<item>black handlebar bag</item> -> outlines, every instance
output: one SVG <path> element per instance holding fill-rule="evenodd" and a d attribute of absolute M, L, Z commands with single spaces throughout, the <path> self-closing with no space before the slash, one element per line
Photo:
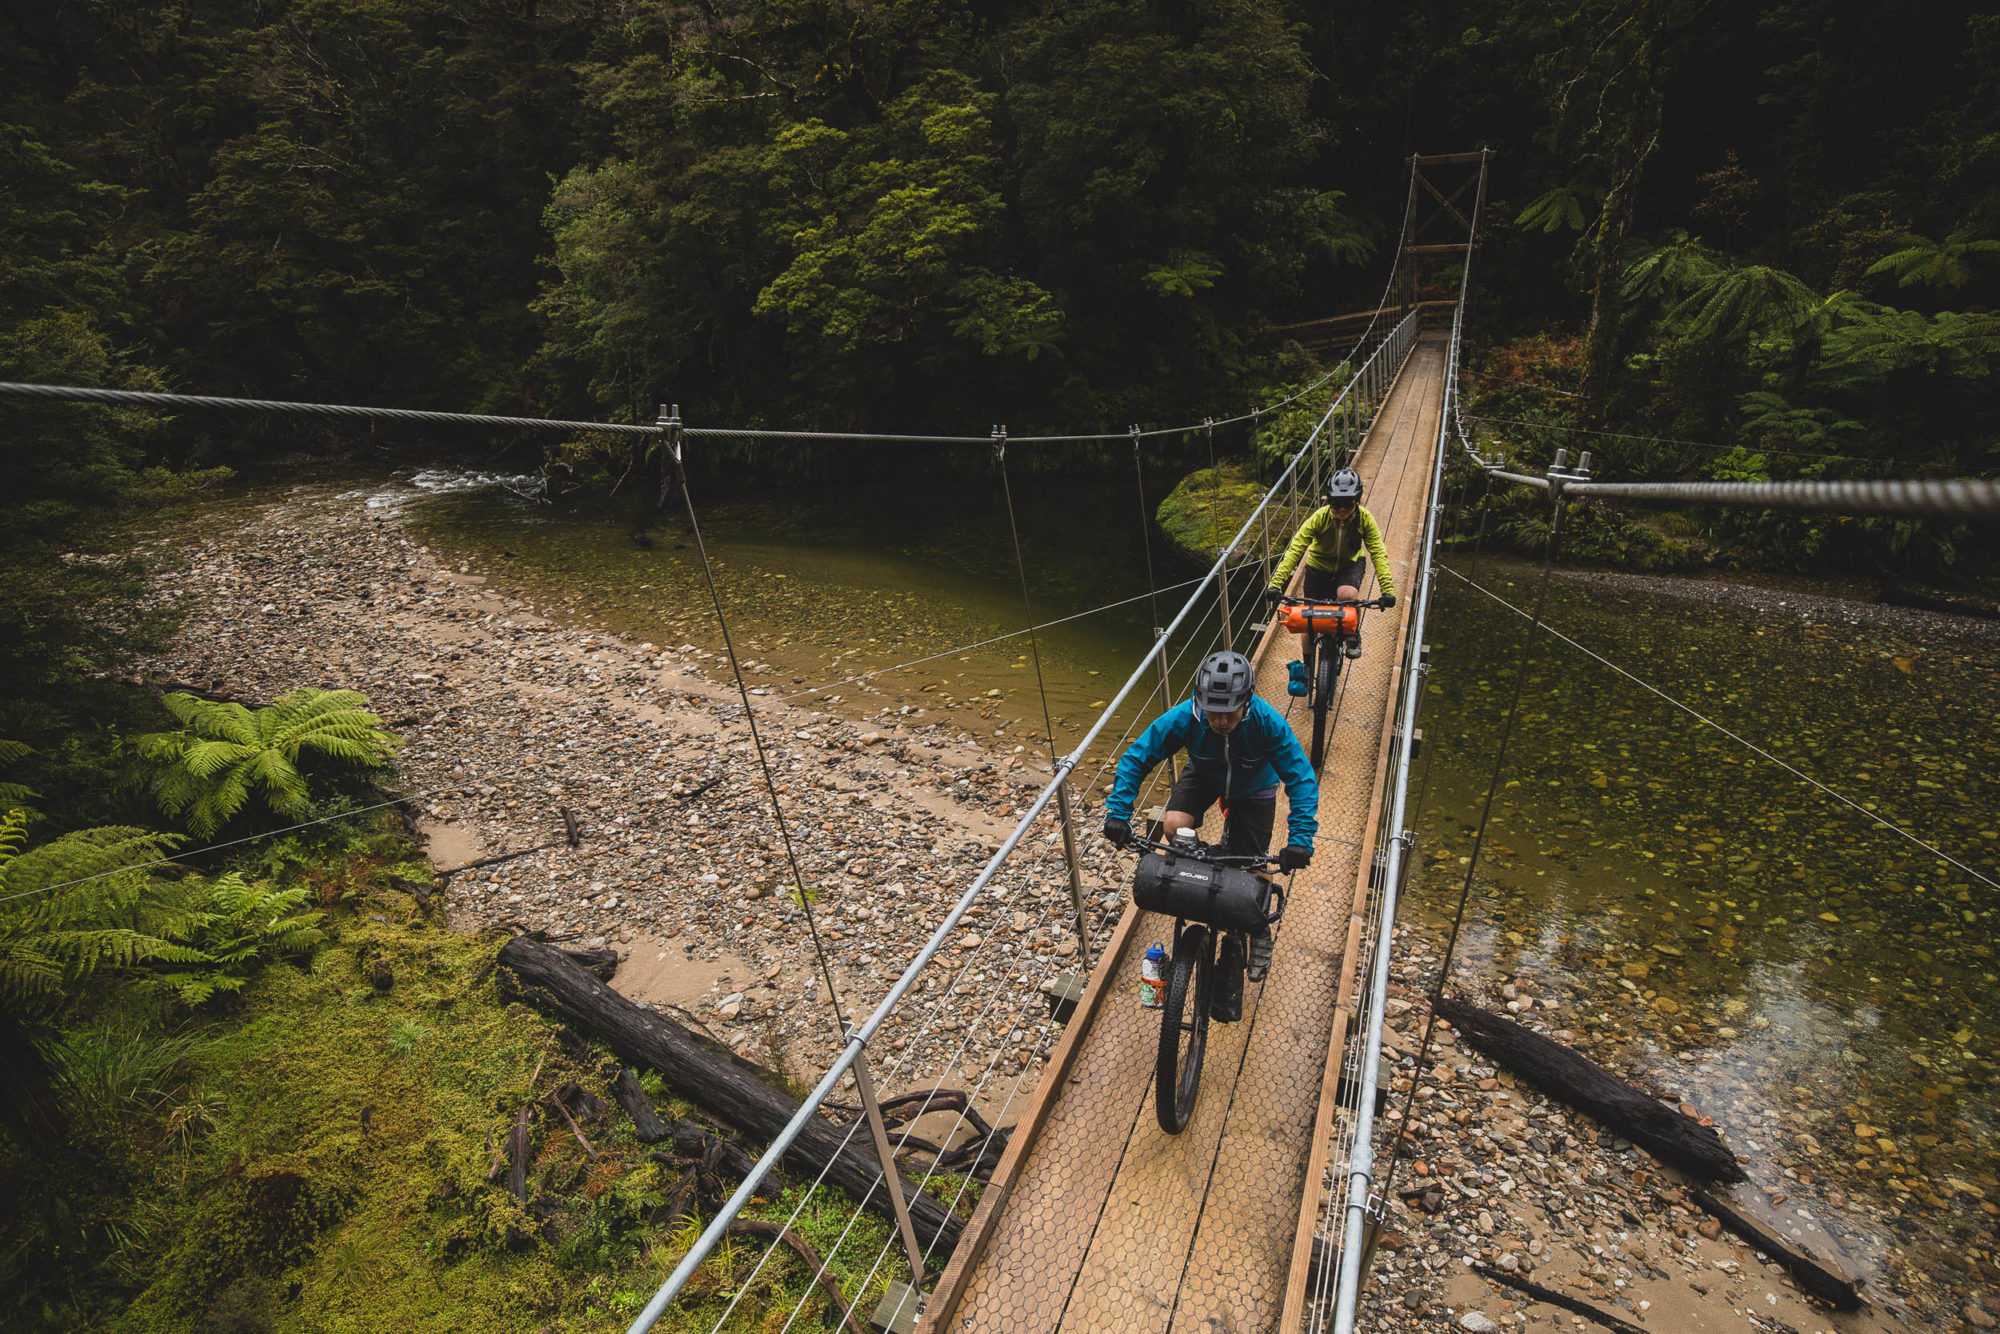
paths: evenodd
<path fill-rule="evenodd" d="M 1134 901 L 1144 910 L 1208 925 L 1217 929 L 1259 932 L 1280 920 L 1284 905 L 1283 891 L 1269 879 L 1248 870 L 1216 866 L 1200 860 L 1156 851 L 1147 853 L 1140 861 L 1134 880 Z"/>

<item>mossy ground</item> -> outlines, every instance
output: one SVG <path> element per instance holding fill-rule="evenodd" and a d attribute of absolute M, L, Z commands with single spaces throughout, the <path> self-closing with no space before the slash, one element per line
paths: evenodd
<path fill-rule="evenodd" d="M 1223 545 L 1229 542 L 1262 499 L 1264 488 L 1247 467 L 1231 461 L 1189 473 L 1157 507 L 1156 518 L 1163 531 L 1183 550 L 1204 564 L 1212 564 Z"/>
<path fill-rule="evenodd" d="M 525 1208 L 509 1196 L 500 1148 L 517 1109 L 571 1079 L 608 1100 L 599 1056 L 568 1057 L 547 1018 L 505 995 L 492 963 L 500 940 L 463 936 L 417 917 L 407 898 L 366 889 L 387 868 L 357 866 L 330 938 L 306 966 L 269 965 L 228 1009 L 191 1015 L 136 987 L 74 1024 L 62 1042 L 89 1056 L 89 1089 L 71 1068 L 72 1141 L 58 1157 L 40 1161 L 0 1144 L 0 1186 L 8 1201 L 0 1263 L 0 1323 L 13 1330 L 210 1331 L 592 1331 L 622 1329 L 692 1242 L 713 1204 L 714 1180 L 692 1214 L 674 1217 L 684 1169 L 653 1163 L 618 1107 L 583 1128 L 598 1156 L 594 1160 L 558 1116 L 538 1119 Z M 736 1300 L 723 1330 L 778 1330 L 803 1298 L 802 1328 L 817 1328 L 826 1303 L 795 1254 L 781 1247 L 762 1268 L 763 1238 L 728 1241 L 658 1328 L 706 1332 Z M 886 1222 L 822 1188 L 794 1222 L 866 1315 L 889 1280 L 908 1278 L 897 1246 L 861 1290 L 891 1231 Z M 793 1182 L 756 1205 L 748 1216 L 784 1219 L 805 1191 Z M 649 1078 L 664 1115 L 693 1115 L 693 1108 Z M 370 981 L 377 959 L 394 975 L 386 989 Z"/>

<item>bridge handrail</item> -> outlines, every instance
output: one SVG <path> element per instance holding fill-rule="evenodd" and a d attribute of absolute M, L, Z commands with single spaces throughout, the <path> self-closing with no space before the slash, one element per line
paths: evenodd
<path fill-rule="evenodd" d="M 727 1229 L 905 995 L 1051 802 L 1071 773 L 1133 691 L 1145 682 L 1150 690 L 1154 661 L 1201 601 L 1279 493 L 1318 446 L 1324 428 L 1358 385 L 1399 363 L 1414 342 L 1423 312 L 1413 308 L 1379 343 L 1340 390 L 1312 430 L 1166 628 L 1097 717 L 1075 748 L 1055 765 L 1055 771 L 988 862 L 865 1022 L 853 1029 L 840 1054 L 681 1261 L 630 1325 L 628 1334 L 646 1334 L 721 1239 Z"/>
<path fill-rule="evenodd" d="M 1345 1178 L 1346 1199 L 1333 1310 L 1333 1334 L 1351 1334 L 1354 1328 L 1366 1246 L 1366 1217 L 1374 1175 L 1374 1125 L 1397 900 L 1414 833 L 1405 825 L 1416 718 L 1423 695 L 1425 630 L 1434 583 L 1433 564 L 1442 507 L 1442 482 L 1454 407 L 1473 246 L 1484 195 L 1485 175 L 1482 168 L 1446 353 L 1443 395 L 1425 525 L 1416 565 L 1416 588 L 1407 633 L 1399 702 L 1395 758 L 1378 846 L 1384 852 L 1375 912 L 1377 931 L 1361 1013 L 1365 1034 L 1353 1114 L 1353 1140 Z"/>

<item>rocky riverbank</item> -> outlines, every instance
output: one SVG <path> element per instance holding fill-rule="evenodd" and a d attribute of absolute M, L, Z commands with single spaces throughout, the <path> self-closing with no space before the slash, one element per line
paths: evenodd
<path fill-rule="evenodd" d="M 184 610 L 187 622 L 155 673 L 258 703 L 301 685 L 361 690 L 407 741 L 398 766 L 441 868 L 555 840 L 559 846 L 451 879 L 449 919 L 461 929 L 518 928 L 626 954 L 617 984 L 633 997 L 676 1009 L 740 1052 L 810 1083 L 832 1058 L 835 1028 L 808 922 L 726 659 L 693 645 L 635 643 L 541 615 L 464 563 L 449 568 L 404 529 L 401 488 L 375 495 L 309 486 L 225 522 L 209 518 L 198 537 L 157 540 L 168 566 L 156 594 Z M 907 705 L 868 714 L 862 687 L 844 715 L 758 699 L 758 720 L 798 866 L 844 1012 L 865 1017 L 981 868 L 1048 774 L 1035 737 L 1005 723 L 980 737 Z M 930 1086 L 981 1087 L 990 1113 L 1017 1085 L 1026 1090 L 1054 1031 L 1037 988 L 1070 966 L 1078 946 L 1053 818 L 1011 861 L 886 1032 L 885 1093 Z M 581 820 L 578 848 L 561 844 L 565 806 Z M 752 657 L 744 664 L 753 687 L 772 668 Z M 1108 893 L 1098 909 L 1108 927 L 1119 898 Z"/>
<path fill-rule="evenodd" d="M 185 609 L 186 625 L 156 673 L 258 703 L 300 685 L 361 689 L 408 740 L 399 765 L 441 868 L 553 840 L 558 846 L 453 879 L 446 909 L 463 930 L 527 929 L 624 952 L 620 989 L 696 1022 L 740 1052 L 810 1081 L 830 1059 L 835 1028 L 805 911 L 817 922 L 843 1010 L 869 1012 L 1047 778 L 1030 725 L 958 710 L 952 722 L 913 703 L 875 709 L 863 682 L 835 713 L 777 700 L 773 665 L 748 658 L 760 728 L 809 901 L 802 906 L 727 662 L 696 645 L 631 642 L 541 611 L 466 562 L 445 563 L 403 525 L 404 488 L 377 495 L 312 486 L 155 542 L 166 566 L 157 595 Z M 1837 1188 L 1850 1156 L 1831 1136 L 1839 1107 L 1773 1108 L 1755 1124 L 1723 1125 L 1772 1206 L 1827 1220 L 1869 1280 L 1870 1311 L 1831 1318 L 1685 1201 L 1680 1184 L 1637 1151 L 1522 1087 L 1443 1032 L 1424 1071 L 1413 1065 L 1439 945 L 1434 924 L 1403 927 L 1392 1004 L 1392 1117 L 1417 1081 L 1411 1130 L 1391 1193 L 1392 1219 L 1367 1297 L 1374 1326 L 1407 1330 L 1547 1323 L 1557 1317 L 1473 1276 L 1467 1260 L 1480 1258 L 1658 1329 L 1875 1330 L 1895 1315 L 1923 1328 L 1982 1327 L 1996 1295 L 1941 1275 L 1901 1243 L 1895 1217 L 1856 1205 Z M 1030 1088 L 1055 1031 L 1036 990 L 1074 965 L 1077 950 L 1056 828 L 1045 820 L 958 932 L 916 999 L 886 1031 L 876 1074 L 887 1095 L 937 1084 L 976 1089 L 989 1120 L 1006 1123 L 1006 1100 Z M 1632 1050 L 1646 978 L 1605 971 L 1600 996 L 1544 995 L 1537 978 L 1467 970 L 1460 995 L 1519 1015 L 1701 1114 L 1704 1087 L 1722 1075 L 1668 1044 Z M 1991 1249 L 1992 1201 L 1975 1181 L 1926 1189 L 1967 1220 L 1966 1241 Z M 1088 837 L 1100 932 L 1123 903 L 1115 857 Z M 563 807 L 582 821 L 581 846 L 563 846 Z M 1874 1145 L 1877 1170 L 1901 1180 L 1896 1156 Z"/>

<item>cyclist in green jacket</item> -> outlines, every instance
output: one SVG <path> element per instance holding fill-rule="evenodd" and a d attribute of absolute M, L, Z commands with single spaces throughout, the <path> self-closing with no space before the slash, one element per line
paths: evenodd
<path fill-rule="evenodd" d="M 1363 571 L 1363 551 L 1375 571 L 1384 608 L 1395 606 L 1392 575 L 1378 522 L 1361 504 L 1362 480 L 1352 468 L 1337 469 L 1328 481 L 1326 504 L 1312 513 L 1293 536 L 1265 593 L 1266 600 L 1275 605 L 1302 557 L 1306 566 L 1302 594 L 1310 600 L 1358 600 Z M 1347 639 L 1346 653 L 1350 658 L 1361 655 L 1359 634 Z"/>

